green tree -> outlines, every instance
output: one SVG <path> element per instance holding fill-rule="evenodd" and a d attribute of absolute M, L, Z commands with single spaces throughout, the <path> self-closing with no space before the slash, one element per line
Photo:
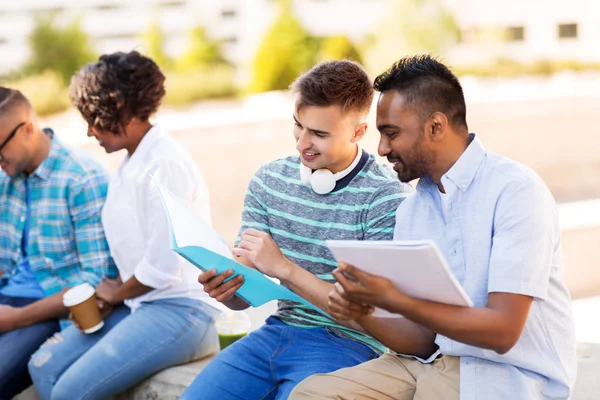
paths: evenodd
<path fill-rule="evenodd" d="M 25 67 L 26 74 L 40 74 L 47 70 L 52 70 L 60 75 L 64 83 L 68 82 L 73 74 L 83 66 L 96 58 L 89 38 L 83 31 L 80 26 L 79 20 L 75 20 L 65 27 L 56 27 L 53 15 L 36 18 L 35 26 L 29 38 L 31 55 Z"/>
<path fill-rule="evenodd" d="M 196 27 L 190 31 L 188 48 L 181 58 L 177 60 L 177 64 L 176 69 L 180 71 L 187 71 L 194 70 L 200 67 L 204 67 L 227 64 L 227 63 L 222 54 L 219 44 L 207 37 L 205 27 Z"/>
<path fill-rule="evenodd" d="M 63 111 L 70 106 L 68 92 L 62 76 L 58 72 L 48 69 L 38 75 L 31 75 L 16 80 L 5 82 L 0 82 L 1 84 L 21 91 L 31 102 L 38 115 L 44 116 Z"/>
<path fill-rule="evenodd" d="M 147 47 L 147 55 L 151 58 L 163 69 L 168 69 L 172 66 L 172 61 L 165 52 L 166 42 L 166 36 L 157 21 L 155 19 L 150 25 L 143 37 L 143 39 Z"/>
<path fill-rule="evenodd" d="M 339 35 L 337 36 L 327 37 L 322 41 L 319 59 L 322 60 L 336 60 L 347 59 L 362 63 L 362 58 L 357 48 L 349 39 L 349 38 L 343 35 Z"/>
<path fill-rule="evenodd" d="M 284 90 L 303 72 L 312 67 L 316 60 L 320 44 L 316 38 L 311 37 L 292 14 L 289 0 L 279 0 L 280 14 L 265 36 L 257 53 L 253 66 L 253 75 L 249 90 L 254 93 L 272 90 Z"/>
<path fill-rule="evenodd" d="M 367 66 L 373 73 L 380 73 L 403 56 L 420 53 L 430 53 L 437 56 L 442 56 L 459 41 L 459 28 L 454 16 L 445 8 L 440 0 L 397 0 L 392 2 L 392 10 L 380 25 L 365 53 L 365 59 L 368 64 Z"/>

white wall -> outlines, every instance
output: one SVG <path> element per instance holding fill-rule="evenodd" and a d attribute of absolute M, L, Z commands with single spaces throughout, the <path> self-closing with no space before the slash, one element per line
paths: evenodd
<path fill-rule="evenodd" d="M 544 59 L 565 60 L 578 60 L 584 62 L 600 61 L 600 47 L 597 43 L 600 39 L 600 1 L 596 0 L 505 0 L 501 2 L 493 0 L 446 0 L 463 30 L 482 28 L 505 28 L 513 26 L 524 26 L 524 40 L 516 42 L 492 43 L 465 43 L 458 46 L 452 53 L 452 59 L 463 63 L 483 61 L 500 56 L 525 61 Z M 558 25 L 574 23 L 578 25 L 578 37 L 573 39 L 558 38 Z"/>

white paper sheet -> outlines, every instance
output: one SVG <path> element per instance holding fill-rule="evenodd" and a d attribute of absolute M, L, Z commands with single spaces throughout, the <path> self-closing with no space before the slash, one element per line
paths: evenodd
<path fill-rule="evenodd" d="M 219 234 L 198 214 L 194 212 L 184 203 L 167 189 L 161 185 L 156 184 L 162 198 L 170 223 L 172 247 L 200 246 L 230 259 L 234 258 L 228 246 Z"/>
<path fill-rule="evenodd" d="M 398 289 L 411 297 L 449 304 L 472 307 L 472 302 L 452 273 L 441 253 L 433 241 L 327 241 L 327 245 L 332 252 L 338 262 L 345 262 L 372 274 L 385 277 L 391 280 Z M 372 316 L 392 318 L 398 318 L 403 316 L 377 308 Z"/>

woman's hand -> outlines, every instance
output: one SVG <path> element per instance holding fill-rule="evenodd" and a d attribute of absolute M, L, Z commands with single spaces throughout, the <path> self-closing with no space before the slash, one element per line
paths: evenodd
<path fill-rule="evenodd" d="M 100 282 L 96 288 L 96 295 L 97 299 L 101 300 L 111 305 L 115 305 L 119 304 L 124 301 L 119 295 L 119 289 L 121 288 L 122 284 L 120 280 L 106 279 Z"/>

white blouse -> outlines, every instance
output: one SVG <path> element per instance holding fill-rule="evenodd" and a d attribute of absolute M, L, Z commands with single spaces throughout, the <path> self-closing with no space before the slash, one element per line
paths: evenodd
<path fill-rule="evenodd" d="M 132 156 L 124 159 L 115 175 L 110 180 L 107 198 L 102 213 L 102 221 L 109 246 L 123 283 L 135 276 L 140 283 L 156 289 L 136 298 L 125 300 L 125 304 L 135 311 L 141 303 L 160 299 L 185 297 L 199 299 L 218 309 L 223 309 L 222 305 L 207 295 L 197 280 L 200 271 L 173 251 L 170 247 L 168 221 L 158 192 L 153 182 L 161 183 L 174 194 L 187 203 L 210 224 L 211 220 L 208 190 L 200 170 L 189 154 L 180 143 L 164 132 L 158 126 L 154 126 L 145 136 Z"/>

